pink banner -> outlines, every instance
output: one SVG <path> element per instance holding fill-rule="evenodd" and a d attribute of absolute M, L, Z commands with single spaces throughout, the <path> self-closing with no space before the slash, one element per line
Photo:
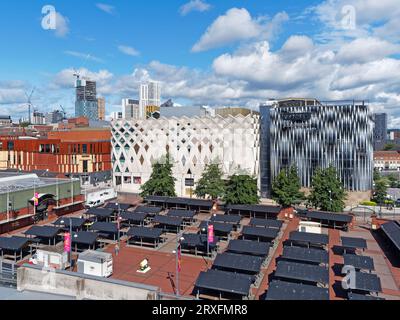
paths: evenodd
<path fill-rule="evenodd" d="M 64 251 L 67 252 L 71 252 L 71 235 L 70 233 L 66 233 L 64 236 Z"/>
<path fill-rule="evenodd" d="M 214 227 L 213 225 L 209 225 L 208 228 L 208 241 L 209 243 L 213 243 L 214 241 Z"/>
<path fill-rule="evenodd" d="M 39 204 L 39 195 L 40 194 L 36 193 L 34 195 L 34 205 L 37 207 Z"/>

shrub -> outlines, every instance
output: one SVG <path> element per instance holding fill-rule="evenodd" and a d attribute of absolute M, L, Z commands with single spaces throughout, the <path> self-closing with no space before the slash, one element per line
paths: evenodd
<path fill-rule="evenodd" d="M 364 201 L 360 203 L 360 205 L 369 206 L 377 206 L 377 203 L 373 201 Z"/>

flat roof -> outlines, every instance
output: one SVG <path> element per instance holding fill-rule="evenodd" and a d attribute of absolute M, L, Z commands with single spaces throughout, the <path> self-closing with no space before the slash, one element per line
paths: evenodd
<path fill-rule="evenodd" d="M 273 280 L 269 285 L 268 292 L 267 290 L 266 300 L 320 300 L 329 300 L 329 290 L 325 288 L 321 288 L 316 286 L 294 283 L 283 281 L 277 280 Z"/>

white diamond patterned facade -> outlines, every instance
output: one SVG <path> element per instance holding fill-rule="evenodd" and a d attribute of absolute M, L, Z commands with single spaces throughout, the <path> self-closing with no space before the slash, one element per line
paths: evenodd
<path fill-rule="evenodd" d="M 310 187 L 314 170 L 319 167 L 326 168 L 331 164 L 335 167 L 346 189 L 350 191 L 367 191 L 372 189 L 373 165 L 373 119 L 367 104 L 350 104 L 324 104 L 293 106 L 278 106 L 271 108 L 271 168 L 272 178 L 276 177 L 281 170 L 295 164 L 304 187 Z"/>
<path fill-rule="evenodd" d="M 117 120 L 112 122 L 112 135 L 114 184 L 120 191 L 135 193 L 139 193 L 141 185 L 148 181 L 152 172 L 152 163 L 162 158 L 169 152 L 174 165 L 173 172 L 176 179 L 176 192 L 178 196 L 188 196 L 192 190 L 186 186 L 185 179 L 193 179 L 196 183 L 200 178 L 206 165 L 216 161 L 221 163 L 225 177 L 236 173 L 245 172 L 258 178 L 259 170 L 260 138 L 259 134 L 260 126 L 260 119 L 258 114 L 251 114 L 247 116 L 211 117 L 179 117 L 139 120 Z"/>

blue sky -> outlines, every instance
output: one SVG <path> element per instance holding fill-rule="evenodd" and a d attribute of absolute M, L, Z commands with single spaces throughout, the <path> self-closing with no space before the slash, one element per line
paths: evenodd
<path fill-rule="evenodd" d="M 242 105 L 253 107 L 266 99 L 284 97 L 290 95 L 316 97 L 322 99 L 369 99 L 375 110 L 390 112 L 392 126 L 400 125 L 400 114 L 397 110 L 400 102 L 398 75 L 400 71 L 399 52 L 400 11 L 397 0 L 376 1 L 368 0 L 289 0 L 283 1 L 261 0 L 155 0 L 151 2 L 122 0 L 103 2 L 87 0 L 39 1 L 0 1 L 0 114 L 13 112 L 14 116 L 23 116 L 25 108 L 25 91 L 38 87 L 32 101 L 39 110 L 48 111 L 62 103 L 72 115 L 74 98 L 72 70 L 78 69 L 84 74 L 98 81 L 99 93 L 107 98 L 107 113 L 118 110 L 120 98 L 136 96 L 139 82 L 150 79 L 162 82 L 164 100 L 170 98 L 181 104 Z M 57 30 L 43 30 L 41 26 L 43 5 L 53 5 L 57 12 Z M 351 17 L 346 10 L 346 5 L 355 10 L 355 27 L 345 29 L 342 24 L 344 18 Z"/>

